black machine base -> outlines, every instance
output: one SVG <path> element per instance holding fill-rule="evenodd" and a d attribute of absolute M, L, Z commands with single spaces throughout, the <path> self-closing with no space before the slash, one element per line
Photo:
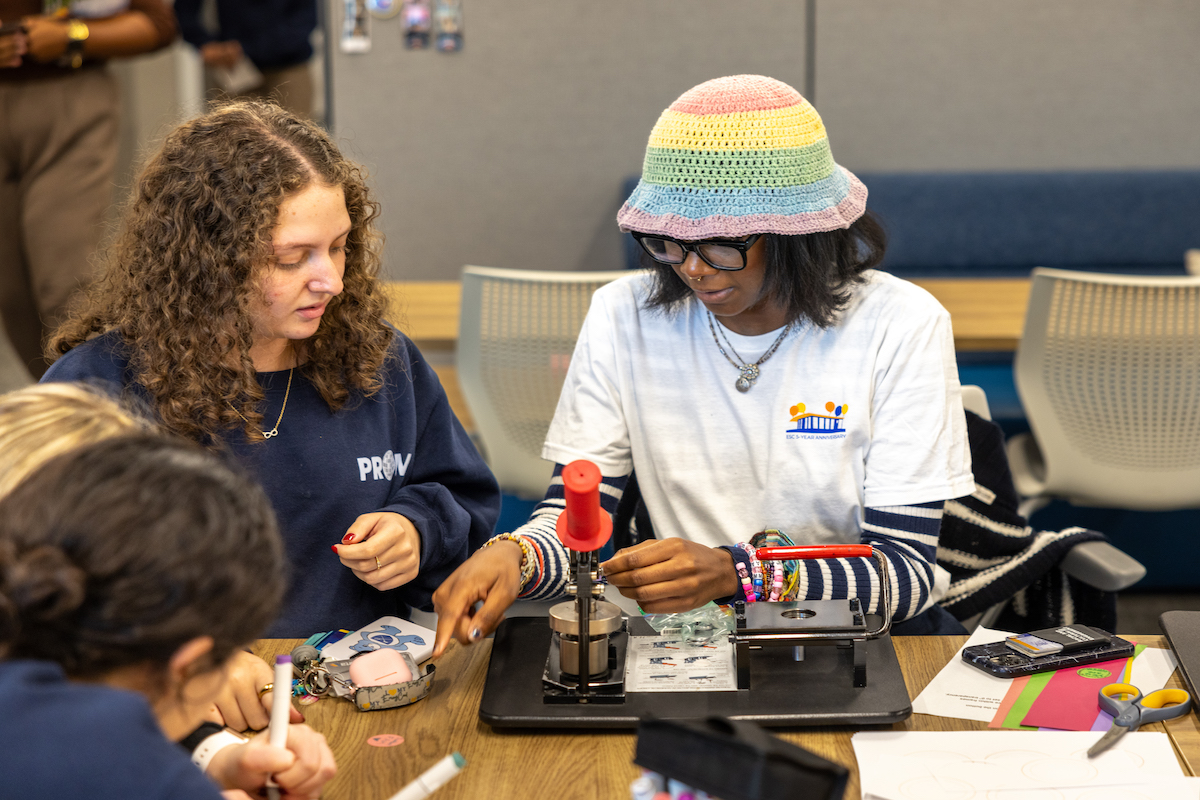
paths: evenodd
<path fill-rule="evenodd" d="M 543 677 L 543 698 L 545 703 L 621 703 L 625 702 L 624 677 L 628 635 L 623 629 L 609 636 L 607 666 L 608 672 L 606 677 L 600 679 L 593 677 L 588 682 L 589 692 L 583 693 L 578 692 L 578 677 L 562 674 L 560 664 L 560 640 L 552 636 L 551 645 Z"/>
<path fill-rule="evenodd" d="M 884 636 L 858 645 L 866 660 L 869 679 L 866 687 L 853 687 L 854 654 L 851 648 L 807 645 L 803 662 L 792 661 L 791 648 L 769 647 L 751 653 L 751 690 L 730 692 L 626 693 L 623 703 L 547 703 L 544 697 L 543 676 L 552 634 L 546 619 L 526 617 L 507 619 L 496 631 L 479 717 L 494 728 L 635 728 L 640 719 L 649 715 L 669 719 L 692 719 L 717 715 L 777 727 L 805 727 L 829 725 L 885 725 L 905 720 L 913 711 L 890 637 Z"/>

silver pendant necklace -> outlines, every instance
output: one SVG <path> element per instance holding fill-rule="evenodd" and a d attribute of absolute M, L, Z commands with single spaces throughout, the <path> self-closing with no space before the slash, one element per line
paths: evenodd
<path fill-rule="evenodd" d="M 718 326 L 715 326 L 711 312 L 706 311 L 710 330 L 718 349 L 728 362 L 737 368 L 740 374 L 735 383 L 735 388 L 742 393 L 748 392 L 760 375 L 759 367 L 773 355 L 792 328 L 792 324 L 788 323 L 774 342 L 763 355 L 755 363 L 748 363 L 738 355 L 732 345 L 722 331 L 718 339 Z M 722 337 L 733 354 L 734 358 L 729 355 L 721 344 Z"/>

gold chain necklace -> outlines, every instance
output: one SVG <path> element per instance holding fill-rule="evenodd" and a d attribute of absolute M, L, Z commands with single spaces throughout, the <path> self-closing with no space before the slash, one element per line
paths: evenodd
<path fill-rule="evenodd" d="M 269 439 L 278 435 L 279 431 L 279 426 L 284 416 L 288 399 L 290 395 L 290 388 L 295 367 L 294 365 L 289 371 L 288 381 L 286 386 L 284 399 L 280 414 L 273 428 L 269 431 L 265 430 L 261 430 L 264 439 Z M 236 414 L 248 423 L 249 422 L 235 407 L 234 409 Z"/>

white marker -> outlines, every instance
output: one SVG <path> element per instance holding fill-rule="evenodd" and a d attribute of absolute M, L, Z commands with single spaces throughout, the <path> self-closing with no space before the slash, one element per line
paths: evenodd
<path fill-rule="evenodd" d="M 458 774 L 465 767 L 466 761 L 457 751 L 439 761 L 433 766 L 390 798 L 389 800 L 423 800 Z"/>
<path fill-rule="evenodd" d="M 291 708 L 292 663 L 290 655 L 277 655 L 274 672 L 272 705 L 268 733 L 268 742 L 272 747 L 286 748 Z M 268 776 L 267 785 L 267 795 L 272 800 L 278 800 L 279 796 L 278 785 Z"/>

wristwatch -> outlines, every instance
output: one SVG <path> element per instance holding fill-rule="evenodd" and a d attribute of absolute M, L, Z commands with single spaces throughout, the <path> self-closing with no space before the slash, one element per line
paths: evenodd
<path fill-rule="evenodd" d="M 85 22 L 78 19 L 72 18 L 67 21 L 67 32 L 68 40 L 66 48 L 60 61 L 62 65 L 77 69 L 81 67 L 84 59 L 83 51 L 84 43 L 89 35 L 89 29 Z"/>

